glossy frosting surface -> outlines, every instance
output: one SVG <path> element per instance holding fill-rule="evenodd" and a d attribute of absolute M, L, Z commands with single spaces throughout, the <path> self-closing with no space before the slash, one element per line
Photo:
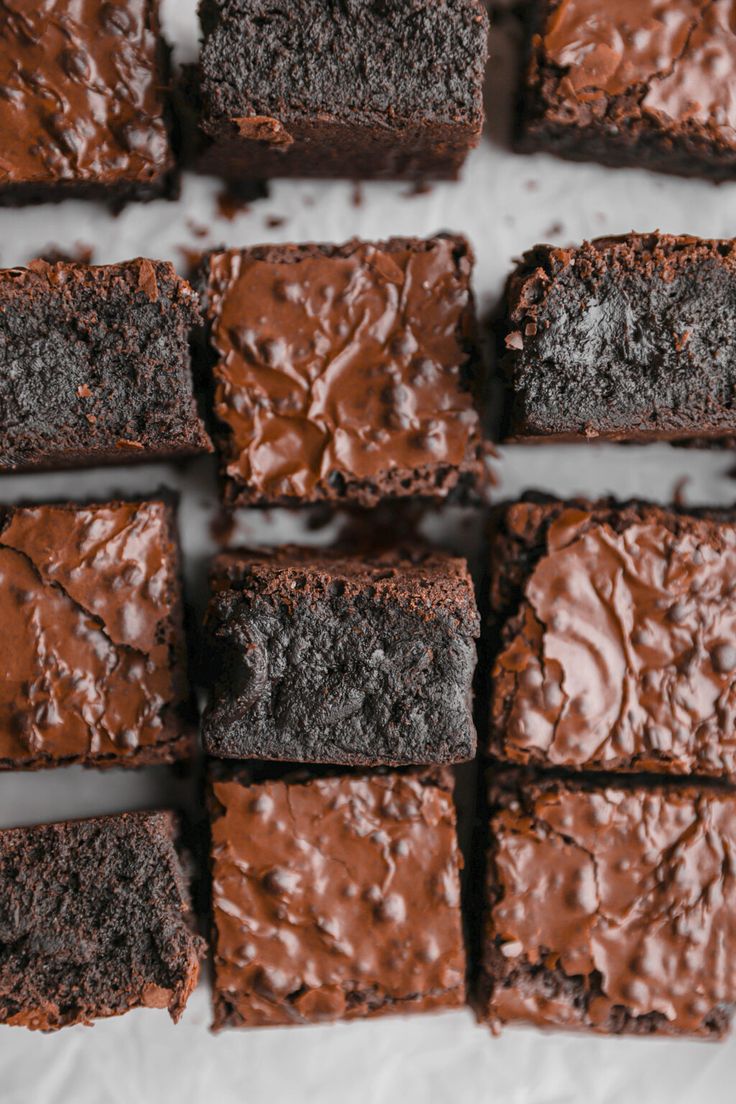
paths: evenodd
<path fill-rule="evenodd" d="M 216 1026 L 300 1023 L 461 1005 L 464 998 L 464 954 L 460 924 L 459 863 L 452 796 L 444 789 L 414 777 L 391 776 L 324 778 L 304 783 L 269 782 L 247 787 L 236 781 L 214 782 L 214 799 L 223 809 L 213 820 L 213 906 L 216 935 L 215 950 Z"/>
<path fill-rule="evenodd" d="M 43 506 L 14 509 L 0 535 L 0 605 L 3 629 L 0 640 L 0 758 L 17 764 L 78 758 L 127 758 L 165 739 L 163 712 L 177 697 L 172 670 L 171 618 L 176 601 L 177 583 L 168 509 L 162 501 L 77 507 Z"/>
<path fill-rule="evenodd" d="M 174 166 L 163 111 L 155 0 L 0 0 L 0 186 L 14 183 L 80 181 L 112 183 L 119 181 L 152 181 Z"/>
<path fill-rule="evenodd" d="M 250 500 L 292 498 L 313 501 L 352 492 L 380 496 L 382 489 L 404 494 L 412 488 L 442 495 L 448 491 L 447 469 L 473 466 L 477 446 L 478 418 L 462 374 L 468 358 L 471 319 L 470 258 L 453 239 L 437 238 L 429 246 L 382 248 L 363 242 L 333 255 L 299 250 L 282 261 L 261 259 L 236 251 L 213 255 L 210 261 L 210 312 L 213 319 L 213 343 L 220 358 L 216 368 L 216 412 L 225 427 L 224 472 Z"/>
<path fill-rule="evenodd" d="M 654 1015 L 667 1031 L 709 1034 L 709 1020 L 717 1010 L 720 1016 L 736 999 L 736 801 L 733 795 L 691 789 L 570 791 L 561 787 L 552 793 L 534 793 L 523 809 L 505 809 L 493 820 L 493 860 L 499 900 L 493 907 L 488 929 L 506 962 L 507 983 L 495 987 L 490 1004 L 491 1016 L 501 1022 L 524 1020 L 543 1026 L 586 1026 L 606 1031 L 623 1008 L 631 1018 Z M 576 1001 L 566 998 L 562 987 L 544 986 L 545 971 L 574 979 Z"/>
<path fill-rule="evenodd" d="M 494 669 L 494 708 L 505 755 L 513 759 L 584 768 L 620 767 L 681 773 L 729 774 L 736 771 L 736 528 L 730 523 L 685 517 L 668 525 L 665 511 L 618 530 L 582 509 L 564 509 L 548 528 L 545 550 L 525 583 L 517 619 L 505 628 L 505 643 Z"/>
<path fill-rule="evenodd" d="M 614 3 L 602 3 L 598 0 L 564 0 L 552 11 L 542 40 L 547 59 L 565 71 L 561 82 L 565 94 L 579 101 L 592 102 L 603 97 L 635 92 L 642 108 L 679 123 L 691 121 L 725 131 L 732 136 L 736 128 L 736 29 L 730 0 L 618 0 Z"/>

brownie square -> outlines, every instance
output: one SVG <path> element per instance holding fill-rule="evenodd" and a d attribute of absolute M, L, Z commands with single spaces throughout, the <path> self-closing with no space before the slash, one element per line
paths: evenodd
<path fill-rule="evenodd" d="M 0 269 L 0 406 L 4 416 L 0 432 L 0 471 L 13 471 L 183 457 L 212 450 L 197 411 L 192 390 L 189 333 L 200 320 L 197 295 L 167 262 L 138 259 L 109 266 L 34 261 L 27 269 Z"/>
<path fill-rule="evenodd" d="M 124 1013 L 138 1006 L 166 1009 L 177 1022 L 197 981 L 205 943 L 194 932 L 184 875 L 175 844 L 177 824 L 173 813 L 128 813 L 85 820 L 0 831 L 0 1023 L 47 1031 Z"/>
<path fill-rule="evenodd" d="M 691 513 L 640 503 L 589 502 L 582 500 L 567 503 L 541 499 L 509 504 L 496 511 L 491 552 L 492 604 L 498 648 L 493 673 L 490 749 L 494 755 L 522 764 L 589 770 L 642 771 L 727 778 L 736 776 L 736 591 L 736 512 Z"/>
<path fill-rule="evenodd" d="M 419 551 L 357 556 L 337 551 L 287 548 L 272 552 L 223 554 L 214 564 L 212 597 L 205 620 L 211 664 L 209 703 L 203 718 L 203 741 L 208 754 L 225 758 L 365 765 L 433 764 L 469 760 L 475 753 L 476 740 L 472 717 L 472 687 L 479 623 L 472 583 L 465 561 L 435 552 Z"/>
<path fill-rule="evenodd" d="M 730 94 L 736 72 L 736 37 L 730 0 L 648 0 L 639 4 L 609 3 L 605 0 L 533 0 L 529 7 L 528 58 L 522 82 L 519 113 L 519 145 L 524 151 L 541 149 L 574 159 L 595 159 L 611 165 L 631 165 L 691 176 L 725 179 L 736 176 L 736 102 Z"/>
<path fill-rule="evenodd" d="M 731 438 L 736 430 L 732 393 L 736 387 L 736 346 L 733 323 L 736 298 L 736 247 L 733 242 L 654 234 L 599 239 L 565 250 L 542 244 L 527 252 L 507 285 L 503 368 L 506 379 L 505 436 L 510 440 L 570 441 L 602 439 L 645 442 L 666 439 Z"/>
<path fill-rule="evenodd" d="M 461 924 L 459 870 L 461 865 L 450 776 L 439 771 L 434 774 L 383 774 L 268 781 L 249 786 L 237 777 L 212 783 L 212 900 L 215 967 L 214 1028 L 299 1024 L 460 1007 L 464 1001 L 465 958 Z"/>
<path fill-rule="evenodd" d="M 469 150 L 478 144 L 483 123 L 483 81 L 487 52 L 488 20 L 483 0 L 295 0 L 280 8 L 261 0 L 205 0 L 200 6 L 203 36 L 198 79 L 201 130 L 210 143 L 201 157 L 201 168 L 233 180 L 290 176 L 408 179 L 455 178 Z"/>
<path fill-rule="evenodd" d="M 482 970 L 478 993 L 477 1014 L 497 1031 L 504 1024 L 529 1023 L 546 1028 L 582 1029 L 606 1034 L 693 1035 L 716 1039 L 727 1033 L 736 1003 L 736 883 L 732 864 L 736 846 L 736 795 L 733 790 L 677 784 L 534 781 L 527 778 L 518 787 L 493 785 Z"/>
<path fill-rule="evenodd" d="M 72 4 L 67 0 L 47 0 L 42 4 L 27 0 L 3 5 L 0 38 L 0 203 L 16 205 L 78 196 L 119 202 L 150 199 L 171 190 L 175 163 L 168 132 L 168 106 L 165 94 L 169 78 L 168 51 L 159 33 L 158 0 L 85 0 Z"/>
<path fill-rule="evenodd" d="M 0 769 L 35 768 L 78 762 L 93 765 L 135 766 L 145 763 L 167 763 L 191 754 L 194 727 L 191 694 L 187 681 L 178 546 L 173 505 L 165 500 L 0 507 L 0 712 Z"/>
<path fill-rule="evenodd" d="M 215 410 L 225 498 L 230 505 L 277 505 L 353 501 L 370 506 L 383 499 L 419 495 L 435 500 L 476 483 L 482 472 L 480 428 L 472 391 L 479 369 L 471 280 L 473 256 L 465 239 L 444 235 L 426 240 L 398 238 L 376 244 L 354 240 L 344 245 L 264 246 L 209 255 L 206 306 L 214 352 Z"/>

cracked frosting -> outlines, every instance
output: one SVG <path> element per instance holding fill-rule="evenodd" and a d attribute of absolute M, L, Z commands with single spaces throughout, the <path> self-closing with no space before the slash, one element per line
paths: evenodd
<path fill-rule="evenodd" d="M 215 969 L 215 1027 L 293 1024 L 462 1006 L 465 966 L 460 914 L 459 853 L 457 846 L 454 805 L 445 781 L 431 776 L 386 774 L 371 776 L 322 777 L 305 782 L 272 781 L 249 786 L 235 780 L 213 782 L 212 860 Z"/>
<path fill-rule="evenodd" d="M 736 998 L 736 802 L 733 793 L 686 788 L 608 788 L 592 791 L 556 785 L 528 789 L 521 803 L 500 810 L 493 819 L 489 885 L 492 903 L 488 918 L 485 968 L 490 987 L 485 1013 L 495 1027 L 504 1022 L 525 1021 L 542 1026 L 583 1027 L 604 1032 L 621 1032 L 720 1035 L 726 1030 Z"/>
<path fill-rule="evenodd" d="M 559 88 L 564 97 L 595 107 L 596 101 L 629 93 L 634 94 L 642 110 L 678 123 L 694 122 L 726 132 L 727 137 L 736 138 L 736 92 L 733 78 L 736 73 L 736 33 L 731 0 L 618 0 L 614 3 L 602 3 L 598 0 L 562 0 L 551 12 L 541 42 L 547 60 L 563 71 Z"/>
<path fill-rule="evenodd" d="M 185 752 L 175 741 L 184 735 L 171 713 L 184 696 L 173 661 L 181 660 L 177 558 L 169 506 L 162 501 L 82 506 L 37 506 L 9 509 L 0 536 L 0 603 L 3 631 L 0 641 L 0 766 L 41 766 L 69 760 L 130 762 L 169 759 Z"/>
<path fill-rule="evenodd" d="M 355 241 L 343 247 L 289 246 L 212 254 L 209 263 L 209 312 L 212 323 L 212 342 L 217 354 L 215 409 L 223 427 L 221 446 L 227 497 L 234 503 L 305 502 L 350 497 L 371 505 L 381 497 L 419 493 L 440 498 L 446 496 L 464 472 L 474 478 L 479 472 L 479 421 L 469 388 L 473 314 L 470 280 L 472 257 L 464 240 L 440 236 L 427 242 L 399 239 L 377 245 Z"/>
<path fill-rule="evenodd" d="M 89 181 L 93 183 L 152 182 L 170 171 L 174 164 L 163 114 L 161 48 L 158 36 L 157 2 L 149 0 L 0 0 L 0 185 Z"/>
<path fill-rule="evenodd" d="M 494 668 L 493 723 L 501 754 L 512 760 L 587 769 L 627 769 L 724 776 L 736 774 L 736 528 L 732 523 L 677 515 L 650 507 L 622 524 L 574 507 L 562 509 L 545 531 L 543 551 L 525 581 L 517 613 L 504 627 L 503 644 Z"/>

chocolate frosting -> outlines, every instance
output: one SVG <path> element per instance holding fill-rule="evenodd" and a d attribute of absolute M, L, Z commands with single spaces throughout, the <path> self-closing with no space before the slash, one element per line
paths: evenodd
<path fill-rule="evenodd" d="M 493 821 L 492 891 L 498 898 L 491 911 L 488 929 L 500 967 L 487 1010 L 493 1023 L 523 1020 L 543 1026 L 586 1027 L 609 1032 L 626 1017 L 654 1017 L 648 1029 L 677 1033 L 714 1034 L 736 998 L 736 802 L 735 795 L 689 789 L 605 789 L 594 793 L 556 786 L 549 792 L 533 793 L 520 808 L 503 809 Z"/>
<path fill-rule="evenodd" d="M 151 502 L 84 506 L 38 506 L 12 509 L 0 534 L 0 605 L 3 629 L 0 645 L 0 766 L 37 765 L 64 760 L 127 760 L 145 757 L 145 750 L 181 734 L 172 730 L 171 706 L 182 696 L 171 669 L 175 651 L 171 627 L 178 614 L 177 558 L 170 528 L 169 508 L 164 502 Z"/>
<path fill-rule="evenodd" d="M 526 580 L 518 614 L 504 629 L 504 644 L 494 668 L 494 716 L 505 756 L 514 760 L 580 768 L 620 768 L 720 775 L 736 773 L 736 604 L 733 597 L 736 574 L 736 525 L 702 518 L 675 518 L 663 511 L 632 522 L 619 531 L 582 509 L 571 508 L 563 510 L 548 528 L 545 551 Z"/>
<path fill-rule="evenodd" d="M 552 10 L 542 40 L 547 59 L 564 71 L 560 89 L 566 97 L 593 105 L 606 97 L 635 92 L 642 109 L 681 123 L 691 121 L 730 132 L 736 129 L 736 36 L 730 0 L 619 0 L 615 3 L 602 3 L 598 0 L 564 0 Z"/>
<path fill-rule="evenodd" d="M 209 298 L 213 345 L 217 352 L 215 409 L 226 430 L 222 443 L 225 473 L 239 502 L 314 501 L 350 495 L 370 504 L 385 494 L 427 493 L 435 497 L 445 496 L 461 472 L 478 469 L 478 417 L 464 376 L 469 356 L 472 323 L 471 258 L 463 240 L 440 237 L 426 243 L 400 240 L 378 245 L 356 242 L 329 252 L 321 247 L 223 253 L 211 256 Z"/>
<path fill-rule="evenodd" d="M 216 1011 L 214 1027 L 301 1023 L 457 1006 L 463 1004 L 465 963 L 460 918 L 459 860 L 452 797 L 443 786 L 417 776 L 323 777 L 301 784 L 277 781 L 247 787 L 236 781 L 215 781 L 212 792 L 218 808 L 212 825 Z"/>
<path fill-rule="evenodd" d="M 163 112 L 156 0 L 32 0 L 0 0 L 0 184 L 81 180 L 110 183 L 133 180 L 148 183 L 174 167 Z"/>

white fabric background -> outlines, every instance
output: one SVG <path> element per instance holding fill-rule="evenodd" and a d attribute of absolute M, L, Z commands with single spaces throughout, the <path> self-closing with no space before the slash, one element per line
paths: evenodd
<path fill-rule="evenodd" d="M 564 1036 L 511 1029 L 495 1040 L 465 1012 L 327 1027 L 275 1029 L 210 1036 L 208 987 L 203 981 L 178 1027 L 163 1013 L 144 1011 L 45 1037 L 18 1029 L 0 1029 L 0 1101 L 4 1104 L 158 1104 L 164 1102 L 223 1104 L 429 1104 L 451 1101 L 509 1104 L 614 1104 L 635 1099 L 656 1104 L 734 1101 L 736 1039 L 723 1045 Z M 468 163 L 462 182 L 410 197 L 408 185 L 364 185 L 358 207 L 350 183 L 276 183 L 270 196 L 230 222 L 217 216 L 215 181 L 186 177 L 181 202 L 130 207 L 116 219 L 94 205 L 75 203 L 0 213 L 0 265 L 22 264 L 51 245 L 70 250 L 78 241 L 93 245 L 97 263 L 142 255 L 182 261 L 181 247 L 287 240 L 323 240 L 428 233 L 444 228 L 466 232 L 477 252 L 476 289 L 482 311 L 496 300 L 513 257 L 538 240 L 564 243 L 634 228 L 714 236 L 736 235 L 736 186 L 719 186 L 511 154 L 502 148 L 515 29 L 505 20 L 494 34 L 489 83 L 489 133 Z M 684 498 L 690 502 L 731 503 L 736 484 L 726 476 L 736 457 L 667 447 L 582 447 L 507 449 L 498 465 L 499 495 L 512 496 L 531 486 L 562 494 L 577 492 L 632 494 L 668 501 L 679 478 L 688 477 Z M 159 768 L 135 773 L 67 770 L 0 776 L 0 826 L 187 801 L 188 787 Z M 208 527 L 217 507 L 212 463 L 203 460 L 177 472 L 163 465 L 82 473 L 0 478 L 0 501 L 142 492 L 167 484 L 183 492 L 181 521 L 191 597 L 201 609 L 205 561 L 213 547 Z M 192 58 L 196 42 L 195 0 L 165 0 L 166 27 L 182 58 Z M 250 541 L 271 542 L 300 535 L 300 521 L 277 513 L 248 515 L 240 532 Z M 472 545 L 477 531 L 460 510 L 429 519 L 427 531 Z M 194 235 L 194 223 L 210 228 L 206 239 Z M 279 228 L 267 225 L 274 216 L 287 220 Z M 324 540 L 328 530 L 306 537 Z"/>

